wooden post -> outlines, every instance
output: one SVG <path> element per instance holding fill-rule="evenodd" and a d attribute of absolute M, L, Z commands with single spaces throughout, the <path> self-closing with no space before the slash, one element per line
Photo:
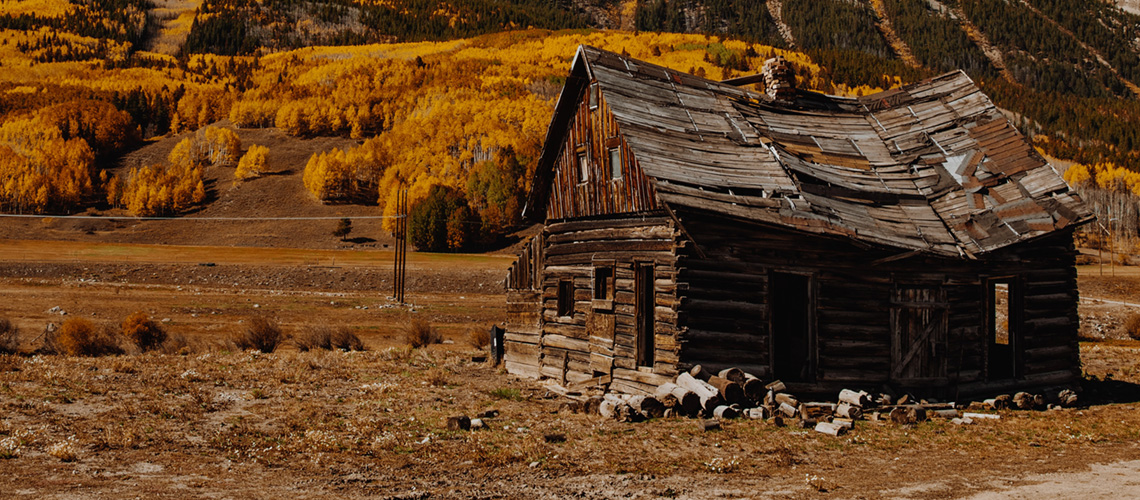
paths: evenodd
<path fill-rule="evenodd" d="M 394 287 L 393 297 L 398 303 L 403 304 L 404 300 L 406 269 L 407 235 L 407 221 L 408 217 L 407 200 L 407 189 L 397 191 L 397 204 L 396 225 L 394 230 L 395 242 Z"/>

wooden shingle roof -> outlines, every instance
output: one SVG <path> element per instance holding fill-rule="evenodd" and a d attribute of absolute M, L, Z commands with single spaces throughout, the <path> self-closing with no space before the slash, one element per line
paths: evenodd
<path fill-rule="evenodd" d="M 954 72 L 889 91 L 854 99 L 800 91 L 794 103 L 776 103 L 765 95 L 672 70 L 583 45 L 574 61 L 573 76 L 560 101 L 545 147 L 559 148 L 559 118 L 578 98 L 588 79 L 597 82 L 640 166 L 652 183 L 659 201 L 673 209 L 693 209 L 820 234 L 843 236 L 872 243 L 936 254 L 968 258 L 1091 220 L 1091 212 L 1041 155 L 1037 153 L 964 72 Z M 545 151 L 536 173 L 536 191 L 557 156 L 558 151 Z M 532 196 L 531 204 L 545 199 Z"/>

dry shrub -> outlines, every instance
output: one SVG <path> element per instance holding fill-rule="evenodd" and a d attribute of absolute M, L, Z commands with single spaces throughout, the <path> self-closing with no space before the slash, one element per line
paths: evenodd
<path fill-rule="evenodd" d="M 312 325 L 303 329 L 301 333 L 293 338 L 293 344 L 302 352 L 318 349 L 331 350 L 335 348 L 345 351 L 361 351 L 365 350 L 363 343 L 360 338 L 345 326 Z"/>
<path fill-rule="evenodd" d="M 128 339 L 144 352 L 160 348 L 167 338 L 167 334 L 161 326 L 152 320 L 146 313 L 139 311 L 127 317 L 122 324 L 122 332 L 124 337 Z"/>
<path fill-rule="evenodd" d="M 188 355 L 196 351 L 195 347 L 191 345 L 189 339 L 185 336 L 181 334 L 174 334 L 168 336 L 161 346 L 161 352 L 167 354 Z"/>
<path fill-rule="evenodd" d="M 477 328 L 469 331 L 468 334 L 468 344 L 477 349 L 484 349 L 490 345 L 491 339 L 489 330 Z"/>
<path fill-rule="evenodd" d="M 64 462 L 73 462 L 78 460 L 78 452 L 79 448 L 73 435 L 67 439 L 63 441 L 55 443 L 48 447 L 46 451 L 50 455 Z"/>
<path fill-rule="evenodd" d="M 1135 340 L 1140 340 L 1140 313 L 1131 313 L 1124 322 L 1124 329 L 1126 334 L 1131 338 Z"/>
<path fill-rule="evenodd" d="M 115 332 L 106 328 L 100 328 L 92 322 L 84 318 L 73 318 L 66 321 L 56 330 L 47 334 L 45 338 L 45 349 L 50 352 L 72 356 L 99 356 L 111 354 L 122 354 L 123 351 L 115 337 Z"/>
<path fill-rule="evenodd" d="M 331 342 L 333 346 L 344 351 L 364 351 L 365 347 L 361 339 L 347 327 L 340 327 L 335 329 L 331 337 Z"/>
<path fill-rule="evenodd" d="M 423 319 L 415 319 L 405 327 L 405 340 L 407 344 L 414 348 L 421 348 L 431 344 L 437 344 L 442 342 L 442 336 L 431 326 L 429 322 Z"/>
<path fill-rule="evenodd" d="M 286 338 L 282 330 L 276 321 L 263 316 L 257 316 L 250 319 L 243 330 L 233 337 L 232 341 L 238 349 L 243 350 L 255 349 L 265 353 L 272 353 Z"/>
<path fill-rule="evenodd" d="M 324 349 L 328 350 L 332 348 L 331 339 L 332 328 L 325 325 L 311 325 L 302 329 L 300 333 L 294 336 L 293 342 L 297 349 L 302 352 L 318 349 Z"/>
<path fill-rule="evenodd" d="M 0 354 L 13 354 L 17 352 L 19 347 L 19 335 L 18 328 L 7 318 L 0 318 Z"/>
<path fill-rule="evenodd" d="M 427 371 L 427 382 L 434 387 L 442 387 L 449 384 L 448 373 L 446 370 L 437 368 Z"/>

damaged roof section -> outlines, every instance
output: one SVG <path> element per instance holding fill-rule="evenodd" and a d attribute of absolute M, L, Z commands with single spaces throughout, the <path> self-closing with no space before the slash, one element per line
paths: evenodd
<path fill-rule="evenodd" d="M 794 100 L 777 102 L 768 96 L 724 83 L 715 82 L 590 47 L 581 47 L 571 74 L 581 81 L 564 89 L 546 146 L 557 149 L 559 120 L 580 97 L 586 81 L 596 80 L 639 164 L 652 183 L 658 200 L 674 211 L 699 210 L 815 233 L 847 237 L 862 241 L 947 256 L 971 257 L 1091 220 L 1091 212 L 1046 161 L 1008 121 L 965 73 L 954 72 L 900 88 L 859 98 L 846 98 L 796 90 Z M 546 151 L 539 165 L 531 203 L 545 204 L 544 185 L 560 151 Z"/>

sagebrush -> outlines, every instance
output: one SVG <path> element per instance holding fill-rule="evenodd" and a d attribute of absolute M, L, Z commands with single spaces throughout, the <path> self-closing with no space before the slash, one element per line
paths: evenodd
<path fill-rule="evenodd" d="M 1131 338 L 1135 340 L 1140 340 L 1140 313 L 1132 313 L 1126 319 L 1124 325 L 1125 333 Z"/>
<path fill-rule="evenodd" d="M 312 325 L 305 328 L 292 339 L 294 344 L 301 352 L 317 349 L 331 350 L 335 348 L 345 351 L 364 351 L 364 345 L 360 338 L 346 326 Z"/>
<path fill-rule="evenodd" d="M 0 354 L 12 354 L 18 352 L 20 340 L 18 328 L 7 318 L 0 318 Z"/>
<path fill-rule="evenodd" d="M 85 318 L 73 318 L 66 321 L 57 329 L 46 334 L 44 347 L 48 352 L 73 356 L 99 356 L 124 353 L 113 329 L 99 326 Z"/>
<path fill-rule="evenodd" d="M 146 313 L 139 311 L 127 317 L 122 324 L 122 332 L 124 337 L 132 342 L 143 352 L 159 349 L 167 339 L 167 333 L 160 325 L 152 320 Z"/>
<path fill-rule="evenodd" d="M 286 338 L 284 332 L 275 320 L 262 316 L 257 316 L 249 319 L 245 327 L 231 339 L 235 346 L 241 350 L 257 350 L 263 353 L 273 353 Z"/>
<path fill-rule="evenodd" d="M 442 342 L 442 337 L 436 329 L 432 327 L 428 321 L 423 319 L 415 319 L 408 324 L 405 328 L 405 340 L 407 344 L 414 348 L 421 348 L 431 344 L 437 344 Z"/>

